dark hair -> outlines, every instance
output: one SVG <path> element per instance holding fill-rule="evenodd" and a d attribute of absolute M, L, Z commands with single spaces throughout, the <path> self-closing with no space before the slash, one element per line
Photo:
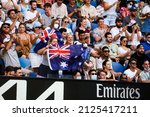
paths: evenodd
<path fill-rule="evenodd" d="M 107 35 L 113 35 L 109 32 L 106 32 L 105 34 L 105 38 L 107 38 Z"/>
<path fill-rule="evenodd" d="M 51 3 L 45 3 L 44 6 L 44 8 L 49 7 L 51 8 L 52 4 L 51 6 Z"/>
<path fill-rule="evenodd" d="M 138 49 L 142 46 L 145 47 L 141 44 L 138 44 L 136 48 L 137 49 Z"/>
<path fill-rule="evenodd" d="M 80 34 L 84 34 L 87 33 L 83 30 L 79 30 L 78 32 L 79 36 Z"/>
<path fill-rule="evenodd" d="M 90 76 L 91 72 L 95 71 L 96 73 L 96 69 L 91 69 L 88 73 Z"/>
<path fill-rule="evenodd" d="M 99 20 L 104 20 L 104 18 L 103 17 L 99 17 L 96 22 L 97 22 L 98 24 Z"/>
<path fill-rule="evenodd" d="M 12 11 L 15 11 L 13 12 L 18 13 L 17 9 L 10 9 L 9 11 L 8 9 L 7 15 L 9 16 Z"/>
<path fill-rule="evenodd" d="M 12 66 L 8 66 L 5 68 L 5 72 L 7 72 L 14 71 L 14 67 Z"/>
<path fill-rule="evenodd" d="M 110 61 L 107 59 L 104 61 L 103 61 L 102 65 L 103 67 L 107 65 L 105 64 Z"/>
<path fill-rule="evenodd" d="M 109 49 L 107 46 L 105 46 L 102 48 L 102 52 L 103 51 L 106 49 L 110 50 Z"/>
<path fill-rule="evenodd" d="M 61 33 L 66 32 L 67 32 L 67 29 L 65 28 L 60 28 L 59 30 Z"/>
<path fill-rule="evenodd" d="M 137 63 L 137 59 L 133 58 L 132 57 L 129 61 L 129 65 L 132 61 L 136 61 Z"/>
<path fill-rule="evenodd" d="M 14 67 L 15 74 L 17 71 L 17 70 L 21 69 L 21 67 Z"/>
<path fill-rule="evenodd" d="M 10 24 L 9 23 L 5 23 L 5 22 L 1 25 L 1 29 L 2 29 L 4 25 L 10 26 Z"/>
<path fill-rule="evenodd" d="M 107 74 L 107 72 L 103 70 L 98 70 L 97 75 L 100 75 L 101 72 L 103 72 Z"/>
<path fill-rule="evenodd" d="M 37 4 L 36 0 L 31 0 L 30 3 L 31 6 L 33 2 L 36 2 Z"/>
<path fill-rule="evenodd" d="M 150 35 L 150 33 L 148 33 L 147 32 L 146 37 Z"/>

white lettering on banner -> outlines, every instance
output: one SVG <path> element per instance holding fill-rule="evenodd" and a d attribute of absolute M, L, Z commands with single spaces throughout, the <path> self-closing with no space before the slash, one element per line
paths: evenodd
<path fill-rule="evenodd" d="M 16 93 L 16 100 L 26 100 L 26 96 L 27 90 L 26 92 L 27 88 L 27 81 L 25 80 L 10 80 L 8 81 L 3 85 L 0 87 L 0 100 L 4 100 L 3 96 L 1 96 L 13 86 L 17 84 Z"/>
<path fill-rule="evenodd" d="M 116 84 L 113 84 L 112 88 L 111 86 L 109 87 L 103 86 L 103 84 L 97 84 L 97 91 L 96 89 L 97 93 L 97 98 L 114 98 L 129 99 L 139 99 L 140 97 L 140 89 L 138 88 L 121 87 L 116 87 Z"/>
<path fill-rule="evenodd" d="M 10 90 L 11 87 L 15 85 L 16 85 L 17 89 L 16 87 L 16 100 L 26 100 L 27 96 L 27 81 L 25 80 L 10 80 L 8 81 L 3 85 L 0 87 L 0 100 L 4 100 L 3 94 L 7 91 Z M 53 92 L 54 94 L 54 100 L 63 100 L 64 98 L 64 83 L 59 81 L 57 81 L 55 82 L 44 91 L 37 99 L 38 100 L 44 100 L 48 98 Z"/>
<path fill-rule="evenodd" d="M 64 83 L 62 82 L 54 82 L 50 87 L 37 98 L 37 100 L 42 100 L 47 99 L 54 91 L 54 99 L 57 100 L 63 100 L 64 98 Z"/>

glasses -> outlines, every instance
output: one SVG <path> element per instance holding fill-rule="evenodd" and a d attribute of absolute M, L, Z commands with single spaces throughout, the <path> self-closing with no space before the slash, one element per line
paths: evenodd
<path fill-rule="evenodd" d="M 96 73 L 91 73 L 91 75 L 96 75 Z"/>
<path fill-rule="evenodd" d="M 11 28 L 9 26 L 5 26 L 2 28 Z"/>
<path fill-rule="evenodd" d="M 36 27 L 34 28 L 39 28 L 40 29 L 42 27 Z"/>
<path fill-rule="evenodd" d="M 63 22 L 66 23 L 70 23 L 67 21 Z"/>
<path fill-rule="evenodd" d="M 136 62 L 131 62 L 131 64 L 136 64 Z"/>
<path fill-rule="evenodd" d="M 127 40 L 122 41 L 125 42 L 127 42 Z"/>

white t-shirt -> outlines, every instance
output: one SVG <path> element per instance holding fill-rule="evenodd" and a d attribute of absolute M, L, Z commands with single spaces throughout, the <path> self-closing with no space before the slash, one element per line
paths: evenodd
<path fill-rule="evenodd" d="M 31 19 L 35 18 L 38 11 L 36 10 L 33 12 L 29 11 L 28 10 L 24 16 L 24 21 L 27 21 Z M 28 28 L 29 27 L 31 30 L 33 28 L 33 24 L 37 21 L 38 21 L 38 17 L 35 21 L 30 24 L 26 24 Z M 41 14 L 39 12 L 39 14 L 41 18 Z"/>
<path fill-rule="evenodd" d="M 52 4 L 51 13 L 52 11 L 52 16 L 56 19 L 57 18 L 61 18 L 61 20 L 64 16 L 68 16 L 68 13 L 66 5 L 65 5 L 63 2 L 61 6 L 58 6 L 57 3 L 53 3 L 55 4 Z"/>
<path fill-rule="evenodd" d="M 15 26 L 11 32 L 10 33 L 10 34 L 15 33 L 16 28 L 17 29 L 17 31 L 20 23 L 21 22 L 17 21 Z M 11 25 L 13 23 L 10 19 L 5 22 L 8 23 Z"/>
<path fill-rule="evenodd" d="M 145 14 L 149 12 L 150 12 L 150 5 L 145 6 L 142 10 L 142 13 Z"/>
<path fill-rule="evenodd" d="M 117 5 L 116 4 L 109 9 L 104 12 L 104 16 L 106 15 L 110 15 L 113 16 L 111 15 L 117 16 L 116 9 Z M 115 2 L 119 0 L 103 0 L 106 2 L 110 5 L 111 5 Z"/>
<path fill-rule="evenodd" d="M 112 34 L 113 40 L 115 36 L 121 31 L 122 31 L 122 28 L 118 29 L 119 28 L 115 27 L 111 29 L 110 32 Z M 112 42 L 119 45 L 120 45 L 120 37 L 118 40 Z M 123 32 L 120 36 L 121 38 L 121 36 L 125 36 L 125 32 Z"/>
<path fill-rule="evenodd" d="M 89 18 L 89 16 L 92 17 L 96 17 L 97 15 L 97 11 L 95 7 L 91 5 L 89 6 L 91 7 L 88 7 L 85 5 L 84 4 L 81 8 L 81 16 L 86 16 L 86 18 Z"/>
<path fill-rule="evenodd" d="M 125 75 L 126 73 L 127 77 L 133 78 L 135 75 L 137 71 L 136 69 L 134 72 L 129 69 L 125 70 L 124 73 Z"/>
<path fill-rule="evenodd" d="M 5 67 L 10 66 L 16 67 L 20 67 L 20 64 L 17 53 L 15 47 L 16 49 L 16 45 L 14 42 L 9 50 L 8 48 L 8 51 L 3 54 L 3 50 L 2 48 L 0 52 L 2 55 L 2 57 L 4 61 L 5 65 Z M 9 41 L 11 39 L 7 38 L 6 38 L 2 41 L 5 43 Z"/>
<path fill-rule="evenodd" d="M 137 34 L 136 32 L 134 35 L 134 37 L 132 41 L 128 41 L 128 45 L 133 45 L 138 46 L 136 45 L 140 44 L 140 40 L 139 42 Z M 130 37 L 132 34 L 131 32 L 130 34 L 127 30 L 127 32 L 129 35 Z M 142 35 L 140 31 L 139 33 L 140 37 Z"/>

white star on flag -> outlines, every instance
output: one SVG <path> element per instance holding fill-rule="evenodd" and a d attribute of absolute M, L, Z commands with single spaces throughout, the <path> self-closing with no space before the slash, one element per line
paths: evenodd
<path fill-rule="evenodd" d="M 61 66 L 64 68 L 68 66 L 66 63 L 67 62 L 61 62 L 60 65 Z"/>

